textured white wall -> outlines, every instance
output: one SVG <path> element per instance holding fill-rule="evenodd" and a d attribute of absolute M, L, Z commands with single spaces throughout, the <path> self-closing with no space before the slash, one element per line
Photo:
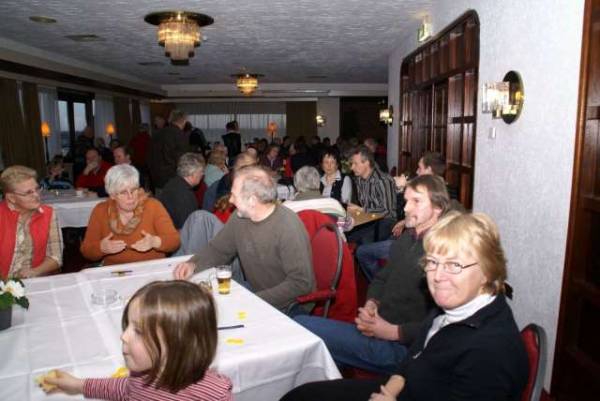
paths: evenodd
<path fill-rule="evenodd" d="M 431 16 L 434 32 L 438 32 L 470 8 L 478 13 L 480 21 L 480 58 L 479 83 L 501 80 L 506 72 L 513 70 L 520 72 L 524 81 L 525 101 L 523 113 L 513 125 L 507 125 L 500 120 L 492 120 L 489 114 L 482 114 L 478 105 L 475 169 L 474 210 L 489 213 L 499 225 L 509 265 L 509 279 L 516 291 L 512 307 L 520 327 L 529 322 L 539 323 L 547 330 L 549 341 L 549 361 L 545 385 L 549 389 L 554 352 L 565 252 L 571 190 L 584 1 L 580 0 L 506 0 L 495 2 L 484 0 L 440 1 Z M 394 105 L 399 101 L 399 71 L 402 58 L 418 46 L 413 35 L 394 51 L 389 60 L 389 96 Z M 388 158 L 392 166 L 397 162 L 398 144 L 398 128 L 395 123 L 388 133 L 390 148 Z M 488 134 L 492 128 L 496 129 L 496 140 L 491 139 Z"/>
<path fill-rule="evenodd" d="M 321 97 L 317 101 L 317 113 L 322 115 L 327 119 L 324 127 L 318 127 L 318 134 L 322 139 L 326 137 L 330 138 L 333 144 L 339 135 L 340 125 L 340 101 L 338 97 L 329 97 L 325 98 Z"/>

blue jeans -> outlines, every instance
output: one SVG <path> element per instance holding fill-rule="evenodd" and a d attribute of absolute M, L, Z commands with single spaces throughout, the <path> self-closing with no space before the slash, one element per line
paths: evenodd
<path fill-rule="evenodd" d="M 374 277 L 380 269 L 378 262 L 379 259 L 389 259 L 390 248 L 394 240 L 387 240 L 361 245 L 356 250 L 356 255 L 359 265 L 369 282 L 371 282 Z"/>
<path fill-rule="evenodd" d="M 294 320 L 321 338 L 325 343 L 338 367 L 342 368 L 350 366 L 387 375 L 396 373 L 398 366 L 407 354 L 407 347 L 396 341 L 383 340 L 363 335 L 354 324 L 313 316 L 294 316 Z"/>

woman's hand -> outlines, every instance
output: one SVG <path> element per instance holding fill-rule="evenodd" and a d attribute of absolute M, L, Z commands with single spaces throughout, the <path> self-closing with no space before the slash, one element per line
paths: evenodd
<path fill-rule="evenodd" d="M 131 245 L 131 248 L 139 252 L 146 252 L 154 248 L 159 248 L 162 242 L 160 237 L 150 234 L 143 230 L 141 231 L 143 238 Z"/>
<path fill-rule="evenodd" d="M 61 391 L 67 394 L 74 395 L 83 393 L 84 380 L 75 377 L 65 372 L 56 369 L 56 378 L 48 377 L 44 378 L 44 382 L 48 384 L 57 386 L 58 391 Z"/>
<path fill-rule="evenodd" d="M 100 243 L 100 249 L 103 254 L 115 254 L 120 252 L 126 248 L 126 243 L 121 240 L 111 240 L 115 233 L 111 233 L 102 239 Z"/>
<path fill-rule="evenodd" d="M 359 308 L 359 314 L 355 321 L 357 328 L 363 335 L 376 338 L 393 341 L 398 340 L 398 326 L 390 323 L 381 317 L 378 313 L 377 309 L 369 309 L 365 306 L 364 308 Z"/>

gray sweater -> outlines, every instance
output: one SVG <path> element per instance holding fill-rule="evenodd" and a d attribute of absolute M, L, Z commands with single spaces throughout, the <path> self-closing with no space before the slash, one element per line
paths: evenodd
<path fill-rule="evenodd" d="M 230 264 L 235 257 L 239 256 L 245 276 L 257 295 L 277 308 L 284 309 L 298 296 L 310 293 L 315 287 L 310 243 L 304 226 L 295 213 L 284 207 L 277 205 L 272 214 L 260 222 L 253 222 L 249 219 L 239 217 L 234 212 L 225 226 L 210 243 L 190 260 L 196 264 L 196 271 L 219 265 Z"/>

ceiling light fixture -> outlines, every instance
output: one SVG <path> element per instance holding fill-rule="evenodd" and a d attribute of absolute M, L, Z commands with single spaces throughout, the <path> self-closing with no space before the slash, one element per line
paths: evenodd
<path fill-rule="evenodd" d="M 252 95 L 258 87 L 258 78 L 265 76 L 261 74 L 242 73 L 240 74 L 234 74 L 230 76 L 236 78 L 236 85 L 240 92 L 245 95 L 248 96 Z"/>
<path fill-rule="evenodd" d="M 189 58 L 194 57 L 195 53 L 194 48 L 199 46 L 202 40 L 200 27 L 211 25 L 214 21 L 212 17 L 202 14 L 184 11 L 165 11 L 161 12 L 157 12 L 146 15 L 144 19 L 147 23 L 158 26 L 158 45 L 165 47 L 165 56 L 170 58 L 173 65 L 189 65 Z"/>

